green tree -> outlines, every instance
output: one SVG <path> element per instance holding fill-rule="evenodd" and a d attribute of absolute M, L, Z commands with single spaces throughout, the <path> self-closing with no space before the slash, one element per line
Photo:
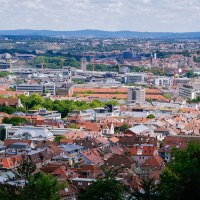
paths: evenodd
<path fill-rule="evenodd" d="M 195 74 L 193 70 L 189 70 L 186 74 L 187 78 L 191 78 L 196 77 L 199 75 Z"/>
<path fill-rule="evenodd" d="M 13 114 L 16 110 L 16 109 L 10 106 L 0 106 L 0 112 L 4 112 L 8 114 Z"/>
<path fill-rule="evenodd" d="M 154 119 L 155 117 L 155 115 L 151 114 L 150 114 L 146 117 L 149 119 Z"/>
<path fill-rule="evenodd" d="M 62 135 L 58 135 L 60 136 L 56 136 L 54 139 L 54 142 L 60 143 L 60 140 L 65 139 L 66 139 L 66 137 Z"/>
<path fill-rule="evenodd" d="M 105 105 L 110 105 L 108 104 L 115 106 L 119 106 L 121 104 L 116 100 L 110 100 L 106 102 L 105 101 Z"/>
<path fill-rule="evenodd" d="M 6 129 L 4 128 L 3 127 L 0 131 L 0 140 L 3 141 L 5 140 L 6 136 Z"/>
<path fill-rule="evenodd" d="M 120 167 L 112 168 L 108 168 L 104 166 L 103 165 L 102 169 L 104 173 L 104 176 L 96 178 L 98 179 L 92 183 L 84 192 L 80 193 L 79 199 L 82 200 L 101 200 L 99 199 L 106 200 L 123 200 L 127 194 L 127 189 L 126 187 L 121 181 L 117 180 L 116 179 L 117 174 L 123 169 Z"/>
<path fill-rule="evenodd" d="M 0 77 L 3 78 L 1 77 L 6 77 L 12 73 L 6 72 L 0 72 Z"/>
<path fill-rule="evenodd" d="M 123 125 L 118 128 L 118 129 L 120 132 L 124 132 L 131 127 L 131 126 L 127 124 L 123 124 Z"/>
<path fill-rule="evenodd" d="M 139 183 L 140 189 L 136 188 L 132 194 L 131 193 L 131 198 L 129 199 L 140 200 L 154 200 L 158 199 L 158 188 L 156 184 L 155 186 L 154 179 L 146 179 L 148 180 L 143 179 L 142 181 L 141 179 L 140 185 Z"/>
<path fill-rule="evenodd" d="M 186 149 L 182 150 L 178 149 L 174 149 L 172 152 L 172 158 L 170 162 L 167 166 L 162 174 L 161 173 L 161 178 L 159 187 L 160 199 L 167 200 L 175 200 L 173 199 L 179 200 L 192 199 L 190 198 L 195 197 L 195 199 L 200 199 L 200 187 L 199 189 L 200 183 L 200 144 L 197 142 L 190 142 L 187 147 Z"/>
<path fill-rule="evenodd" d="M 73 123 L 72 122 L 69 126 L 69 128 L 76 129 L 80 129 L 80 128 L 77 124 Z"/>
<path fill-rule="evenodd" d="M 45 175 L 45 174 L 40 172 L 40 173 L 33 175 L 33 172 L 35 172 L 36 167 L 28 157 L 26 156 L 20 164 L 13 172 L 15 176 L 16 181 L 23 180 L 25 180 L 25 186 L 22 188 L 14 188 L 13 186 L 9 185 L 0 190 L 0 199 L 5 200 L 48 200 L 46 199 L 53 200 L 59 200 L 60 196 L 59 191 L 64 188 L 64 184 L 59 183 L 57 179 L 50 175 Z"/>
<path fill-rule="evenodd" d="M 59 191 L 62 189 L 64 189 L 64 185 L 58 182 L 58 180 L 51 175 L 45 175 L 44 173 L 40 172 L 39 174 L 32 176 L 29 178 L 27 186 L 22 190 L 21 197 L 22 200 L 48 200 L 60 200 L 60 196 Z"/>
<path fill-rule="evenodd" d="M 200 96 L 197 96 L 196 98 L 191 101 L 192 102 L 196 103 L 200 102 Z"/>
<path fill-rule="evenodd" d="M 23 125 L 30 123 L 29 122 L 27 119 L 19 117 L 15 117 L 7 118 L 9 117 L 4 117 L 2 121 L 2 123 L 11 124 L 14 126 Z"/>
<path fill-rule="evenodd" d="M 31 175 L 36 169 L 36 167 L 34 163 L 30 160 L 28 156 L 25 156 L 21 162 L 13 172 L 15 174 L 15 178 L 18 180 L 24 179 L 25 181 L 25 186 L 27 185 L 28 181 L 31 176 Z"/>
<path fill-rule="evenodd" d="M 172 99 L 172 95 L 168 93 L 164 94 L 163 96 L 168 99 Z"/>
<path fill-rule="evenodd" d="M 80 193 L 79 199 L 82 200 L 101 200 L 99 199 L 106 200 L 120 200 L 125 199 L 124 194 L 125 189 L 122 183 L 112 178 L 113 179 L 106 180 L 98 179 L 98 180 L 93 182 L 86 190 L 85 193 L 81 194 Z"/>

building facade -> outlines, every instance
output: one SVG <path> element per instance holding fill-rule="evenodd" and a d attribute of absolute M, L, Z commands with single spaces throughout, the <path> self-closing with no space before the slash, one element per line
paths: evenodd
<path fill-rule="evenodd" d="M 129 87 L 128 94 L 128 101 L 134 103 L 144 103 L 145 101 L 145 89 L 140 87 L 131 87 L 130 89 Z"/>
<path fill-rule="evenodd" d="M 45 94 L 49 93 L 53 95 L 55 95 L 55 84 L 37 85 L 39 84 L 18 84 L 20 85 L 15 85 L 15 87 L 16 91 L 25 92 L 34 93 Z"/>
<path fill-rule="evenodd" d="M 196 83 L 198 84 L 183 84 L 179 89 L 179 96 L 186 99 L 194 99 L 198 96 L 200 95 L 200 84 Z"/>

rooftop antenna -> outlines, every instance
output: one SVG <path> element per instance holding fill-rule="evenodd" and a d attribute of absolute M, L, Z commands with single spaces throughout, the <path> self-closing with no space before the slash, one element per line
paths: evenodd
<path fill-rule="evenodd" d="M 40 63 L 41 67 L 41 72 L 44 73 L 44 64 L 46 63 Z"/>

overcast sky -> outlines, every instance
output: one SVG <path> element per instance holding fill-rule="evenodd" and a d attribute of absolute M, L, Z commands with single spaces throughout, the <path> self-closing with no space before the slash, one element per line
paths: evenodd
<path fill-rule="evenodd" d="M 11 29 L 38 29 L 61 30 L 73 30 L 88 29 L 109 30 L 113 31 L 118 30 L 151 31 L 186 32 L 193 31 L 200 31 L 200 0 L 0 0 L 0 30 Z"/>

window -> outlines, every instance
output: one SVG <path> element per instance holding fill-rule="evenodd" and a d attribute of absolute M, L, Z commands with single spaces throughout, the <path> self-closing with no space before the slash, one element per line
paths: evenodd
<path fill-rule="evenodd" d="M 79 184 L 81 187 L 82 183 L 83 182 L 78 182 L 78 186 Z"/>

